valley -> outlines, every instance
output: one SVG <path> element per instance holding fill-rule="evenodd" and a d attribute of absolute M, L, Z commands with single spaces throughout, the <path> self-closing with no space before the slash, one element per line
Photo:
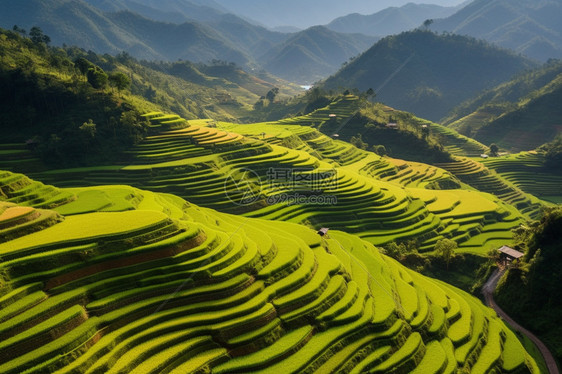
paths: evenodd
<path fill-rule="evenodd" d="M 508 4 L 502 0 L 409 4 L 365 10 L 356 1 L 335 4 L 305 21 L 295 10 L 312 6 L 309 1 L 297 2 L 288 20 L 286 4 L 192 0 L 48 0 L 27 0 L 0 6 L 0 188 L 0 373 L 392 373 L 396 374 L 521 373 L 557 373 L 561 359 L 562 241 L 562 114 L 559 103 L 562 68 L 557 53 L 556 25 L 550 22 L 560 9 L 554 0 Z M 523 33 L 526 47 L 515 46 L 513 35 Z M 495 33 L 486 29 L 499 13 Z M 543 29 L 528 28 L 542 21 Z"/>

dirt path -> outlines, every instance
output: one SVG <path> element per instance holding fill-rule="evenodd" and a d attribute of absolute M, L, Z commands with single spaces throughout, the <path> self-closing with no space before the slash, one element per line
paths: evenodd
<path fill-rule="evenodd" d="M 527 336 L 538 348 L 543 356 L 550 374 L 560 374 L 554 358 L 549 350 L 543 342 L 531 332 L 521 326 L 505 313 L 496 303 L 493 297 L 493 293 L 499 280 L 503 274 L 505 270 L 495 270 L 482 289 L 485 299 L 487 305 L 496 311 L 497 314 L 514 329 Z"/>

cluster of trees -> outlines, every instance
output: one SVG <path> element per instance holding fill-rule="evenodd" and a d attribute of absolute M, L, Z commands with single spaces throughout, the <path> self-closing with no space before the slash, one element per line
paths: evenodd
<path fill-rule="evenodd" d="M 524 325 L 542 336 L 547 344 L 551 346 L 553 353 L 558 359 L 562 358 L 562 327 L 559 322 L 559 317 L 562 312 L 562 242 L 559 237 L 562 230 L 562 206 L 553 208 L 546 208 L 541 219 L 520 228 L 515 231 L 516 248 L 526 253 L 523 259 L 517 266 L 510 268 L 499 283 L 496 295 L 496 299 L 502 308 Z"/>
<path fill-rule="evenodd" d="M 67 50 L 46 46 L 50 39 L 38 28 L 32 28 L 29 34 L 16 26 L 13 31 L 0 30 L 0 58 L 11 62 L 0 65 L 0 110 L 3 114 L 0 119 L 4 142 L 27 142 L 32 150 L 47 163 L 58 166 L 76 166 L 109 162 L 121 156 L 121 151 L 143 138 L 148 124 L 133 106 L 118 100 L 105 89 L 109 84 L 121 92 L 129 87 L 131 81 L 127 75 L 117 71 L 107 74 L 102 68 L 85 58 L 85 54 L 78 58 L 69 56 Z"/>
<path fill-rule="evenodd" d="M 540 149 L 545 152 L 545 166 L 550 169 L 556 171 L 562 171 L 562 135 L 558 135 L 553 141 L 542 146 Z"/>
<path fill-rule="evenodd" d="M 85 58 L 83 57 L 79 57 L 74 60 L 74 64 L 79 71 L 87 78 L 88 84 L 89 82 L 94 89 L 102 89 L 106 88 L 108 84 L 112 87 L 114 87 L 120 92 L 130 87 L 131 83 L 129 76 L 119 71 L 116 71 L 108 75 L 102 68 L 94 64 Z"/>
<path fill-rule="evenodd" d="M 425 163 L 442 162 L 447 162 L 451 161 L 451 155 L 446 151 L 437 137 L 431 133 L 430 126 L 426 121 L 420 120 L 408 113 L 396 111 L 390 117 L 381 104 L 370 104 L 363 107 L 339 132 L 340 139 L 349 141 L 359 148 L 370 150 L 380 155 L 386 155 Z M 398 127 L 392 128 L 385 126 L 391 122 L 397 123 Z M 327 133 L 334 129 L 328 128 L 320 130 Z"/>
<path fill-rule="evenodd" d="M 47 45 L 51 42 L 51 38 L 47 35 L 43 33 L 42 29 L 39 27 L 35 26 L 30 29 L 29 33 L 29 37 L 32 42 L 36 44 L 40 44 L 43 43 Z M 13 25 L 13 31 L 18 33 L 24 36 L 27 35 L 27 31 L 25 29 L 21 28 L 17 25 Z"/>

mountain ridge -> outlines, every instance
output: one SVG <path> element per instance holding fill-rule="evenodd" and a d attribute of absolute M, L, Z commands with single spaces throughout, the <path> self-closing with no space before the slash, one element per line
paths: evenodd
<path fill-rule="evenodd" d="M 484 39 L 536 59 L 544 61 L 550 58 L 562 58 L 562 27 L 559 21 L 562 16 L 562 2 L 554 0 L 543 0 L 539 1 L 523 0 L 514 1 L 498 0 L 476 0 L 448 18 L 437 20 L 431 26 L 431 30 L 451 32 Z"/>
<path fill-rule="evenodd" d="M 360 33 L 373 36 L 381 36 L 395 34 L 421 26 L 426 19 L 444 18 L 453 14 L 460 8 L 457 7 L 447 7 L 431 4 L 421 4 L 409 3 L 400 7 L 390 7 L 373 14 L 365 15 L 355 13 L 336 18 L 325 26 L 332 30 L 340 32 L 353 33 Z"/>
<path fill-rule="evenodd" d="M 418 29 L 382 39 L 369 49 L 322 83 L 325 88 L 336 89 L 343 87 L 354 88 L 364 91 L 370 88 L 374 89 L 378 99 L 392 107 L 414 113 L 418 116 L 437 121 L 446 115 L 452 108 L 481 91 L 509 79 L 512 75 L 525 69 L 537 66 L 534 62 L 508 51 L 475 39 L 456 35 L 439 35 L 431 31 Z"/>

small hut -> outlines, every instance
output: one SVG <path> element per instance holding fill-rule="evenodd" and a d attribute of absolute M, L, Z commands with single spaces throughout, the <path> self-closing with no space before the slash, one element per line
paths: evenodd
<path fill-rule="evenodd" d="M 318 230 L 317 233 L 318 234 L 323 237 L 327 235 L 329 229 L 327 228 L 322 228 Z"/>
<path fill-rule="evenodd" d="M 514 249 L 507 246 L 503 246 L 497 250 L 500 252 L 500 260 L 503 262 L 504 266 L 511 264 L 511 262 L 520 258 L 524 256 L 524 253 L 518 251 Z"/>

